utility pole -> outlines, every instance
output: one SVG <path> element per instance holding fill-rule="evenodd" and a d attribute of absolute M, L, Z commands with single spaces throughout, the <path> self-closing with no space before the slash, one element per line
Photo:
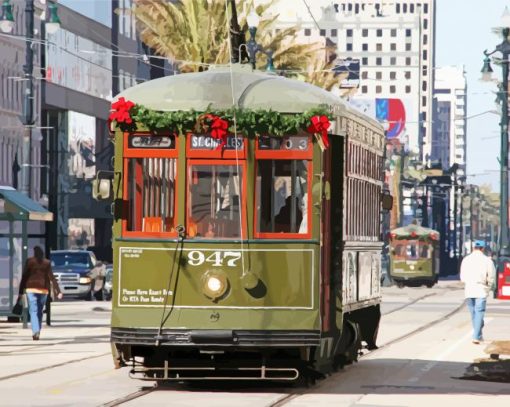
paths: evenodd
<path fill-rule="evenodd" d="M 404 203 L 404 198 L 403 194 L 404 192 L 403 183 L 404 179 L 405 157 L 405 146 L 402 142 L 400 154 L 400 172 L 399 195 L 399 226 L 404 226 L 404 217 L 403 213 L 404 207 L 403 201 Z"/>
<path fill-rule="evenodd" d="M 21 175 L 22 177 L 21 192 L 29 197 L 31 193 L 31 161 L 32 139 L 32 128 L 35 122 L 34 117 L 33 63 L 34 53 L 33 49 L 34 27 L 34 0 L 25 0 L 26 55 L 25 64 L 23 66 L 25 89 L 23 96 L 23 101 L 21 121 L 24 126 L 24 130 L 22 148 L 22 154 Z"/>

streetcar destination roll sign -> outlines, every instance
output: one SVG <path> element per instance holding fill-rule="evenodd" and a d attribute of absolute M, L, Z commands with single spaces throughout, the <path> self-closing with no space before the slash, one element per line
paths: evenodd
<path fill-rule="evenodd" d="M 199 150 L 213 150 L 218 148 L 223 141 L 219 139 L 215 139 L 208 135 L 197 135 L 193 134 L 191 137 L 191 148 Z M 242 137 L 236 137 L 232 135 L 227 136 L 226 143 L 224 147 L 225 150 L 242 150 L 244 147 L 244 142 Z"/>
<path fill-rule="evenodd" d="M 129 137 L 129 148 L 140 148 L 163 149 L 175 149 L 175 137 L 171 136 L 140 136 L 134 135 Z"/>

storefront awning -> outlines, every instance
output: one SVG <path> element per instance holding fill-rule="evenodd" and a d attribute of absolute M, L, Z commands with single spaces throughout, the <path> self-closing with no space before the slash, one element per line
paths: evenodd
<path fill-rule="evenodd" d="M 7 186 L 0 186 L 0 219 L 8 217 L 11 219 L 20 220 L 43 221 L 53 221 L 53 213 L 50 212 L 38 203 L 11 187 Z"/>

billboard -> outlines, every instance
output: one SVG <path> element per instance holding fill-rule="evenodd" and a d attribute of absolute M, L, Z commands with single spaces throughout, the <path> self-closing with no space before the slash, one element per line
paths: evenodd
<path fill-rule="evenodd" d="M 419 129 L 418 115 L 413 113 L 416 111 L 414 100 L 410 98 L 406 99 L 394 98 L 380 98 L 354 97 L 349 100 L 350 104 L 358 110 L 382 123 L 388 122 L 387 139 L 398 139 L 402 142 L 408 143 L 410 149 L 418 151 Z"/>
<path fill-rule="evenodd" d="M 94 177 L 96 173 L 95 156 L 96 132 L 96 119 L 95 117 L 72 111 L 68 111 L 68 132 L 69 174 L 71 179 L 80 180 L 90 179 Z"/>

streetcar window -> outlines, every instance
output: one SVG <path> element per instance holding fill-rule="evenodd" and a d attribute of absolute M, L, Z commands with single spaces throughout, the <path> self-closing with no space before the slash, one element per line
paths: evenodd
<path fill-rule="evenodd" d="M 401 257 L 405 256 L 405 247 L 403 244 L 399 244 L 394 247 L 394 251 L 393 254 L 397 257 Z"/>
<path fill-rule="evenodd" d="M 256 201 L 257 233 L 289 233 L 308 234 L 308 162 L 304 160 L 258 160 L 256 191 Z"/>
<path fill-rule="evenodd" d="M 241 217 L 240 206 L 242 201 L 241 188 L 241 181 L 243 174 L 243 167 L 236 165 L 194 165 L 189 166 L 188 186 L 189 191 L 188 212 L 188 224 L 187 228 L 188 236 L 194 238 L 241 238 Z"/>
<path fill-rule="evenodd" d="M 426 244 L 424 244 L 421 246 L 420 253 L 420 257 L 423 258 L 430 258 L 431 256 L 431 249 L 430 245 Z"/>
<path fill-rule="evenodd" d="M 139 232 L 151 232 L 162 233 L 174 232 L 175 208 L 175 194 L 176 160 L 169 158 L 130 158 L 128 162 L 127 195 L 129 203 L 126 226 L 126 231 Z"/>
<path fill-rule="evenodd" d="M 407 258 L 411 259 L 415 259 L 418 258 L 418 254 L 417 245 L 413 243 L 412 243 L 407 246 Z"/>

